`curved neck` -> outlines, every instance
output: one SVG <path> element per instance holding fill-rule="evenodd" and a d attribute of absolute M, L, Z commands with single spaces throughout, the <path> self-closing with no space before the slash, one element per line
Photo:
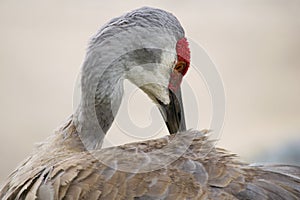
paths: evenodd
<path fill-rule="evenodd" d="M 111 36 L 105 36 L 105 31 L 99 35 L 96 35 L 88 48 L 87 54 L 82 68 L 81 81 L 81 100 L 80 105 L 74 115 L 74 123 L 81 139 L 84 145 L 88 150 L 101 148 L 104 136 L 112 124 L 115 116 L 119 108 L 123 94 L 123 79 L 127 78 L 139 87 L 146 81 L 148 83 L 160 81 L 155 78 L 157 74 L 169 74 L 169 68 L 168 63 L 163 63 L 164 68 L 160 67 L 156 64 L 162 63 L 162 53 L 164 52 L 174 57 L 175 53 L 176 38 L 168 33 L 155 28 L 155 32 L 146 31 L 143 27 L 133 27 L 130 29 Z M 152 76 L 145 76 L 145 74 L 152 74 Z M 162 77 L 161 81 L 166 81 Z"/>
<path fill-rule="evenodd" d="M 119 62 L 113 62 L 104 69 L 105 63 L 104 65 L 88 62 L 90 55 L 87 55 L 86 61 L 83 63 L 81 82 L 81 101 L 74 115 L 74 122 L 79 136 L 85 147 L 89 150 L 101 148 L 104 136 L 111 126 L 113 122 L 121 103 L 123 92 L 124 66 Z"/>

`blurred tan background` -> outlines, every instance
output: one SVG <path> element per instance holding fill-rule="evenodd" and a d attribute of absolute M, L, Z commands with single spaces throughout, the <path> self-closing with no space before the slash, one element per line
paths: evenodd
<path fill-rule="evenodd" d="M 73 87 L 84 56 L 86 44 L 90 36 L 103 24 L 110 19 L 133 9 L 146 5 L 157 7 L 170 11 L 178 17 L 185 29 L 188 36 L 205 48 L 211 58 L 216 64 L 224 82 L 226 93 L 226 116 L 223 133 L 221 140 L 217 145 L 239 154 L 243 160 L 256 162 L 258 157 L 274 150 L 293 141 L 296 147 L 300 143 L 300 0 L 263 0 L 193 1 L 189 0 L 183 1 L 121 1 L 111 0 L 107 2 L 92 0 L 88 1 L 78 0 L 52 1 L 44 0 L 40 1 L 34 0 L 19 1 L 15 0 L 0 0 L 0 89 L 1 93 L 0 104 L 0 183 L 32 150 L 34 143 L 44 140 L 60 124 L 72 113 L 72 103 Z"/>

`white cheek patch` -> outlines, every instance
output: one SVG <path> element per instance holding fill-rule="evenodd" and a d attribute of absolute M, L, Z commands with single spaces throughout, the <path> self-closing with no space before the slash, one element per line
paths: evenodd
<path fill-rule="evenodd" d="M 175 54 L 169 52 L 167 53 L 163 53 L 161 59 L 161 63 L 150 63 L 139 66 L 135 66 L 130 69 L 126 74 L 126 78 L 138 87 L 143 89 L 150 97 L 158 99 L 165 104 L 169 104 L 170 103 L 168 87 L 169 83 L 170 75 L 175 63 L 176 58 Z"/>

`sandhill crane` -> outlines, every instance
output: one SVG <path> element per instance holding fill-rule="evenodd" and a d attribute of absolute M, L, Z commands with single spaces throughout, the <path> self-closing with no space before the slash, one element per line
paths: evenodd
<path fill-rule="evenodd" d="M 0 194 L 1 200 L 14 199 L 160 199 L 300 199 L 300 168 L 295 166 L 274 165 L 270 166 L 252 166 L 237 160 L 235 156 L 222 149 L 213 147 L 213 142 L 207 138 L 206 131 L 186 131 L 180 93 L 180 83 L 189 66 L 190 53 L 183 29 L 174 15 L 162 10 L 147 7 L 143 7 L 111 20 L 96 33 L 90 41 L 81 74 L 81 102 L 77 109 L 64 125 L 57 130 L 55 134 L 39 145 L 35 151 L 14 171 L 3 184 Z M 101 149 L 102 139 L 114 120 L 114 114 L 118 109 L 122 95 L 122 79 L 127 79 L 146 93 L 159 108 L 171 135 L 158 139 L 128 144 L 116 147 Z"/>

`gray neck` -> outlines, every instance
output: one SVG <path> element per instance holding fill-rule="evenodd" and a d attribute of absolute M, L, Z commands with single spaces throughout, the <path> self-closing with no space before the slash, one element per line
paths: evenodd
<path fill-rule="evenodd" d="M 115 61 L 110 64 L 106 64 L 103 60 L 98 57 L 96 57 L 98 61 L 94 62 L 88 62 L 95 59 L 94 53 L 92 53 L 87 55 L 86 61 L 83 63 L 81 82 L 81 101 L 74 115 L 74 121 L 78 133 L 84 145 L 88 150 L 101 148 L 104 136 L 112 124 L 115 116 L 120 106 L 123 93 L 123 82 L 125 70 L 121 62 Z"/>
<path fill-rule="evenodd" d="M 103 74 L 103 75 L 99 81 L 97 87 L 95 97 L 95 111 L 97 119 L 97 122 L 100 126 L 105 135 L 110 128 L 119 109 L 123 95 L 123 89 L 124 69 L 119 66 L 115 66 L 107 69 Z"/>
<path fill-rule="evenodd" d="M 135 72 L 130 69 L 135 66 L 139 66 L 148 63 L 160 63 L 161 54 L 163 50 L 169 51 L 170 49 L 174 50 L 176 45 L 176 41 L 184 36 L 184 32 L 178 20 L 171 14 L 164 11 L 145 7 L 131 12 L 120 17 L 112 20 L 105 25 L 94 35 L 90 41 L 81 73 L 81 95 L 80 104 L 74 114 L 74 123 L 81 139 L 85 146 L 88 150 L 100 148 L 105 134 L 111 126 L 120 105 L 123 92 L 123 80 L 126 76 L 127 71 L 130 71 L 137 76 Z M 152 71 L 151 66 L 148 71 Z"/>
<path fill-rule="evenodd" d="M 90 60 L 95 60 L 95 53 L 88 54 L 83 66 L 81 81 L 81 87 L 82 95 L 81 102 L 74 116 L 74 121 L 79 135 L 85 146 L 88 150 L 101 148 L 102 142 L 105 135 L 111 126 L 119 109 L 123 95 L 123 81 L 135 66 L 141 67 L 146 71 L 151 70 L 152 64 L 160 63 L 162 51 L 161 49 L 146 48 L 141 48 L 130 51 L 115 59 L 110 64 L 106 64 L 103 60 L 97 57 L 102 62 L 90 62 Z"/>

